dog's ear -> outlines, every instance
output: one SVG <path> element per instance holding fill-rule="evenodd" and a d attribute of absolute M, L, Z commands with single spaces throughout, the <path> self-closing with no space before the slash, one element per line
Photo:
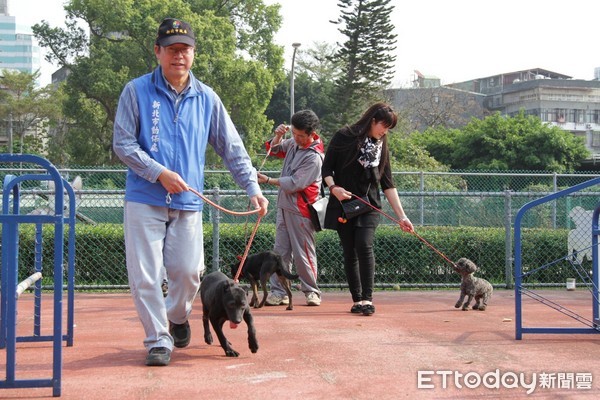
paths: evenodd
<path fill-rule="evenodd" d="M 467 264 L 467 270 L 471 273 L 472 273 L 476 272 L 478 268 L 476 264 L 474 262 L 470 261 Z"/>

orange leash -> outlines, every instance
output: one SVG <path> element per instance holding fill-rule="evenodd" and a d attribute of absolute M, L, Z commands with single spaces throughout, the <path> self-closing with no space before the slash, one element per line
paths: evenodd
<path fill-rule="evenodd" d="M 457 271 L 457 269 L 456 264 L 447 257 L 441 252 L 419 235 L 413 230 L 413 232 L 412 232 L 415 236 L 429 247 L 439 255 L 450 264 L 455 271 Z"/>
<path fill-rule="evenodd" d="M 244 253 L 241 259 L 240 258 L 240 263 L 238 269 L 234 278 L 234 282 L 239 282 L 239 278 L 241 274 L 243 266 L 248 255 L 252 241 L 253 241 L 256 233 L 258 229 L 261 217 L 260 215 L 259 215 L 248 242 L 248 244 L 245 249 Z"/>
<path fill-rule="evenodd" d="M 260 211 L 260 209 L 256 209 L 243 212 L 238 211 L 234 211 L 228 210 L 206 198 L 204 195 L 192 188 L 188 188 L 191 192 L 195 194 L 207 203 L 220 210 L 233 215 L 243 216 L 250 215 L 254 214 Z"/>
<path fill-rule="evenodd" d="M 250 237 L 246 246 L 244 253 L 242 257 L 236 274 L 234 278 L 234 282 L 239 282 L 239 277 L 253 241 L 256 233 L 260 224 L 261 216 L 259 215 Z M 195 194 L 199 197 L 204 201 L 216 208 L 232 215 L 242 216 L 246 216 L 254 214 L 260 211 L 257 209 L 243 212 L 239 212 L 228 210 L 213 202 L 207 198 L 199 192 L 192 188 L 189 188 L 190 191 Z M 271 149 L 269 148 L 264 158 L 258 171 L 262 170 L 265 163 L 271 152 Z"/>
<path fill-rule="evenodd" d="M 246 259 L 249 252 L 249 246 L 247 246 L 245 250 L 244 255 L 240 258 L 238 255 L 238 260 L 240 260 L 240 263 L 234 279 L 235 282 L 239 282 L 239 276 L 240 276 Z M 271 153 L 271 147 L 269 147 L 265 156 L 263 159 L 261 164 L 257 171 L 260 172 L 264 166 L 265 163 Z M 253 230 L 249 239 L 249 243 L 253 243 L 252 242 L 257 231 L 259 222 L 261 217 L 259 216 L 256 224 Z M 246 234 L 246 229 L 248 221 L 247 219 L 244 227 L 244 231 Z"/>
<path fill-rule="evenodd" d="M 195 194 L 207 203 L 216 208 L 227 213 L 234 215 L 242 216 L 251 215 L 259 212 L 261 209 L 256 209 L 243 212 L 235 211 L 228 210 L 206 198 L 203 194 L 192 188 L 188 188 L 191 192 Z M 234 278 L 234 282 L 239 282 L 239 277 L 241 273 L 242 268 L 244 264 L 248 254 L 253 240 L 257 231 L 262 217 L 258 214 L 257 220 L 245 249 L 243 256 L 242 256 L 238 270 Z"/>
<path fill-rule="evenodd" d="M 450 264 L 455 271 L 457 271 L 456 264 L 452 261 L 440 251 L 437 249 L 426 240 L 418 234 L 414 230 L 410 232 L 414 235 L 421 241 L 439 255 L 446 261 Z M 383 210 L 378 208 L 370 203 L 364 200 L 360 197 L 352 193 L 352 196 L 380 213 L 392 221 L 399 225 L 400 225 L 400 221 L 399 221 L 383 211 Z"/>

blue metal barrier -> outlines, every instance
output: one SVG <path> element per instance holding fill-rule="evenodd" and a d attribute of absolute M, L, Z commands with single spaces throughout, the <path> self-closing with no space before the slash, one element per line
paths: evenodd
<path fill-rule="evenodd" d="M 20 154 L 12 155 L 0 153 L 0 163 L 30 163 L 39 165 L 46 170 L 47 174 L 25 174 L 20 176 L 6 175 L 3 184 L 3 205 L 0 220 L 2 224 L 2 256 L 0 314 L 0 349 L 6 349 L 6 379 L 0 382 L 0 389 L 19 388 L 53 387 L 53 397 L 61 396 L 62 354 L 62 342 L 65 341 L 67 346 L 73 346 L 74 308 L 75 236 L 75 197 L 73 189 L 67 181 L 63 180 L 55 167 L 47 160 L 39 156 Z M 53 326 L 51 335 L 41 335 L 41 301 L 42 286 L 39 280 L 34 283 L 34 319 L 33 334 L 29 336 L 17 336 L 16 328 L 17 322 L 18 277 L 19 273 L 19 224 L 34 224 L 36 230 L 34 272 L 42 272 L 42 229 L 44 224 L 52 224 L 54 229 L 53 306 Z M 41 341 L 53 341 L 53 354 L 52 377 L 37 379 L 17 379 L 16 374 L 16 342 L 39 342 Z M 45 215 L 29 215 L 20 213 L 21 181 L 50 181 L 54 183 L 54 210 Z M 67 253 L 67 315 L 66 334 L 63 335 L 63 306 L 64 274 L 63 270 L 64 250 L 64 226 L 66 222 L 69 227 Z M 69 198 L 68 214 L 64 216 L 64 194 L 65 190 Z"/>
<path fill-rule="evenodd" d="M 592 229 L 590 233 L 592 238 L 592 273 L 590 279 L 590 290 L 592 294 L 592 313 L 591 318 L 584 317 L 530 290 L 523 286 L 523 279 L 527 274 L 523 273 L 522 262 L 522 249 L 521 222 L 526 212 L 532 208 L 596 185 L 600 185 L 600 178 L 595 178 L 585 182 L 532 201 L 524 205 L 517 213 L 514 226 L 515 256 L 515 312 L 516 340 L 521 340 L 524 333 L 550 334 L 583 334 L 600 333 L 600 303 L 599 290 L 600 284 L 599 269 L 598 236 L 600 232 L 598 223 L 600 212 L 600 202 L 596 207 L 592 217 Z M 522 298 L 523 294 L 568 316 L 589 327 L 523 327 L 523 315 Z"/>

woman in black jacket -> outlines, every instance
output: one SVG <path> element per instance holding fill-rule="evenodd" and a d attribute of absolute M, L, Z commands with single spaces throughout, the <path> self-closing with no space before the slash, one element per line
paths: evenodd
<path fill-rule="evenodd" d="M 372 315 L 375 311 L 372 300 L 375 262 L 373 247 L 375 230 L 380 221 L 380 213 L 368 206 L 363 214 L 348 219 L 342 208 L 342 202 L 366 195 L 373 206 L 381 209 L 380 187 L 396 215 L 403 230 L 409 232 L 413 231 L 413 225 L 405 214 L 392 178 L 386 134 L 397 125 L 397 116 L 388 104 L 376 103 L 370 107 L 356 123 L 341 129 L 333 136 L 327 148 L 322 170 L 322 177 L 331 192 L 325 219 L 325 228 L 337 230 L 342 246 L 345 272 L 353 302 L 351 312 Z"/>

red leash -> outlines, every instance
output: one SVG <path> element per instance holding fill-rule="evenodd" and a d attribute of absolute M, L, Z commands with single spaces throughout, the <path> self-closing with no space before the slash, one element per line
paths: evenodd
<path fill-rule="evenodd" d="M 234 215 L 242 216 L 251 215 L 256 213 L 260 211 L 260 209 L 256 209 L 243 212 L 238 211 L 234 211 L 228 210 L 217 204 L 213 202 L 207 198 L 202 194 L 194 189 L 190 187 L 188 189 L 202 199 L 202 200 L 216 208 L 220 210 L 228 213 Z"/>
<path fill-rule="evenodd" d="M 249 252 L 251 244 L 254 238 L 260 223 L 261 216 L 259 215 L 248 242 L 243 255 L 241 259 L 240 258 L 240 263 L 238 269 L 234 278 L 234 282 L 239 282 L 239 277 L 241 274 L 242 269 Z"/>
<path fill-rule="evenodd" d="M 241 257 L 239 266 L 236 274 L 234 280 L 236 283 L 239 282 L 239 277 L 253 241 L 256 233 L 260 224 L 261 216 L 259 215 L 250 237 L 246 246 L 243 256 Z M 259 209 L 251 210 L 244 212 L 237 212 L 226 209 L 211 201 L 200 193 L 192 188 L 188 188 L 190 190 L 204 201 L 216 208 L 220 210 L 228 213 L 233 215 L 244 216 L 251 215 L 255 213 L 259 212 Z M 271 149 L 270 146 L 260 166 L 257 171 L 261 171 L 267 159 L 271 153 Z"/>
<path fill-rule="evenodd" d="M 421 241 L 439 255 L 452 266 L 455 271 L 457 271 L 456 264 L 452 261 L 440 251 L 437 249 L 426 240 L 418 234 L 413 230 L 410 232 L 414 235 Z M 388 214 L 381 209 L 380 209 L 368 202 L 364 200 L 360 197 L 352 193 L 352 196 L 380 213 L 392 221 L 399 225 L 400 225 L 400 221 L 399 221 Z"/>
<path fill-rule="evenodd" d="M 257 220 L 245 249 L 243 256 L 242 256 L 238 270 L 234 278 L 234 282 L 239 282 L 239 276 L 240 276 L 243 264 L 244 264 L 257 231 L 262 217 L 258 214 Z M 229 214 L 243 216 L 258 213 L 261 209 L 256 209 L 243 212 L 239 212 L 228 210 L 215 203 L 211 201 L 202 194 L 194 189 L 193 188 L 189 188 L 190 191 L 195 194 L 199 197 L 204 201 L 216 208 Z"/>
<path fill-rule="evenodd" d="M 413 230 L 413 232 L 412 232 L 416 237 L 433 250 L 445 260 L 450 264 L 455 271 L 458 271 L 455 263 L 452 261 L 441 252 L 419 235 Z"/>

